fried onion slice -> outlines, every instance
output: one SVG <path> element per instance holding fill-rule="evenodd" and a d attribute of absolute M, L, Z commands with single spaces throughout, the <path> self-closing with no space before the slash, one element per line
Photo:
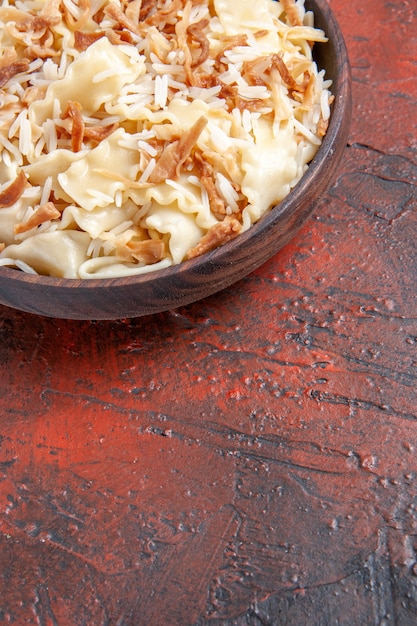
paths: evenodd
<path fill-rule="evenodd" d="M 81 149 L 84 136 L 84 130 L 85 126 L 81 111 L 82 109 L 81 105 L 78 102 L 68 101 L 66 111 L 64 112 L 63 119 L 69 118 L 72 120 L 71 137 L 71 147 L 73 152 L 79 152 Z"/>
<path fill-rule="evenodd" d="M 201 255 L 222 245 L 235 238 L 240 233 L 242 225 L 237 219 L 231 216 L 226 216 L 224 220 L 211 227 L 194 248 L 190 249 L 187 255 L 187 259 L 191 259 Z"/>
<path fill-rule="evenodd" d="M 183 134 L 178 140 L 174 141 L 167 146 L 158 160 L 149 178 L 149 182 L 156 184 L 163 182 L 168 179 L 173 179 L 178 177 L 180 168 L 190 154 L 200 135 L 209 121 L 202 115 L 188 131 Z"/>
<path fill-rule="evenodd" d="M 301 26 L 303 25 L 298 8 L 296 5 L 295 0 L 281 0 L 281 4 L 284 10 L 287 15 L 288 21 L 292 26 Z"/>
<path fill-rule="evenodd" d="M 28 71 L 29 67 L 29 63 L 27 59 L 23 59 L 10 64 L 6 66 L 0 68 L 0 88 L 7 84 L 8 81 L 14 76 L 21 73 Z"/>
<path fill-rule="evenodd" d="M 27 221 L 16 224 L 15 229 L 14 227 L 15 234 L 20 234 L 28 231 L 35 227 L 40 225 L 47 221 L 60 218 L 61 217 L 61 213 L 55 206 L 53 202 L 46 202 L 38 207 Z"/>
<path fill-rule="evenodd" d="M 194 69 L 204 63 L 208 59 L 210 47 L 209 42 L 206 36 L 203 31 L 209 24 L 209 20 L 205 19 L 195 24 L 190 25 L 187 29 L 187 33 L 197 42 L 200 48 L 199 54 L 191 63 L 191 68 Z"/>
<path fill-rule="evenodd" d="M 119 259 L 126 262 L 133 262 L 138 261 L 147 265 L 152 265 L 162 260 L 166 255 L 165 245 L 163 241 L 150 239 L 149 240 L 137 241 L 132 239 L 123 246 L 117 249 L 116 254 Z"/>
<path fill-rule="evenodd" d="M 12 206 L 21 196 L 26 186 L 27 179 L 23 171 L 20 172 L 16 179 L 5 189 L 0 193 L 0 208 L 6 208 Z"/>

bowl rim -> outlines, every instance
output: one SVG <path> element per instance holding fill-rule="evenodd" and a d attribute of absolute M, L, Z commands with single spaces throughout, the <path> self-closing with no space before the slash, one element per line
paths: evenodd
<path fill-rule="evenodd" d="M 75 288 L 91 291 L 132 285 L 143 286 L 150 285 L 162 280 L 167 281 L 189 270 L 194 274 L 203 275 L 210 273 L 220 266 L 228 266 L 238 263 L 230 259 L 230 250 L 234 251 L 234 256 L 246 248 L 248 240 L 263 239 L 265 233 L 294 210 L 294 206 L 301 202 L 304 187 L 315 181 L 317 171 L 321 169 L 324 163 L 333 155 L 342 125 L 346 125 L 346 117 L 350 119 L 351 92 L 350 77 L 350 69 L 347 49 L 341 29 L 329 5 L 327 0 L 306 0 L 306 7 L 313 9 L 317 23 L 317 16 L 324 20 L 328 41 L 325 45 L 331 44 L 336 52 L 336 59 L 338 71 L 344 64 L 347 71 L 347 80 L 341 81 L 337 80 L 336 90 L 327 132 L 317 152 L 303 176 L 280 203 L 274 206 L 246 231 L 234 239 L 213 250 L 194 258 L 166 268 L 145 273 L 120 277 L 96 278 L 66 278 L 26 273 L 7 266 L 0 266 L 0 283 L 4 279 L 41 287 L 67 289 L 71 290 Z M 258 266 L 276 253 L 272 252 L 265 256 Z M 337 167 L 329 161 L 329 169 Z M 243 276 L 237 276 L 237 280 Z M 222 286 L 215 290 L 221 290 Z"/>

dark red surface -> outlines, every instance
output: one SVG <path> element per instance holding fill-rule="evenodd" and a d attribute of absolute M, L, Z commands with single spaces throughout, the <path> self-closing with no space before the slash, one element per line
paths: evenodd
<path fill-rule="evenodd" d="M 252 625 L 412 625 L 417 623 L 417 377 L 416 156 L 417 46 L 414 2 L 368 2 L 333 0 L 331 4 L 343 28 L 351 56 L 355 105 L 350 139 L 338 178 L 297 237 L 261 269 L 222 293 L 176 311 L 138 319 L 94 323 L 48 319 L 0 307 L 2 383 L 0 401 L 0 622 L 51 626 Z"/>

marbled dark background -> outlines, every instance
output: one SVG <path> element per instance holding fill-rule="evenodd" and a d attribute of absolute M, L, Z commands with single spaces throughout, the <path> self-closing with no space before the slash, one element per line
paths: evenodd
<path fill-rule="evenodd" d="M 47 319 L 0 307 L 0 623 L 70 626 L 221 626 L 268 625 L 311 626 L 413 625 L 417 623 L 417 262 L 416 258 L 417 100 L 417 25 L 415 1 L 330 1 L 346 37 L 352 65 L 354 108 L 349 144 L 336 180 L 292 243 L 252 275 L 222 293 L 176 311 L 139 319 L 92 323 Z"/>

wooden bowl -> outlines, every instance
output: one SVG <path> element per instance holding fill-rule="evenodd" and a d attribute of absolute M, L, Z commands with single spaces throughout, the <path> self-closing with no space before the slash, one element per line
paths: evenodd
<path fill-rule="evenodd" d="M 346 47 L 339 26 L 326 0 L 306 0 L 306 8 L 315 11 L 315 25 L 325 31 L 329 39 L 328 44 L 315 44 L 314 55 L 319 67 L 326 69 L 326 77 L 333 80 L 332 91 L 335 96 L 329 127 L 323 142 L 304 176 L 287 197 L 253 226 L 234 240 L 211 252 L 167 269 L 143 275 L 120 278 L 79 280 L 30 275 L 11 268 L 0 267 L 0 303 L 23 311 L 57 318 L 94 320 L 103 319 L 116 319 L 142 316 L 176 308 L 201 299 L 227 287 L 250 273 L 276 253 L 292 238 L 314 208 L 315 203 L 331 182 L 344 150 L 349 130 L 351 107 L 351 92 L 350 71 Z"/>

